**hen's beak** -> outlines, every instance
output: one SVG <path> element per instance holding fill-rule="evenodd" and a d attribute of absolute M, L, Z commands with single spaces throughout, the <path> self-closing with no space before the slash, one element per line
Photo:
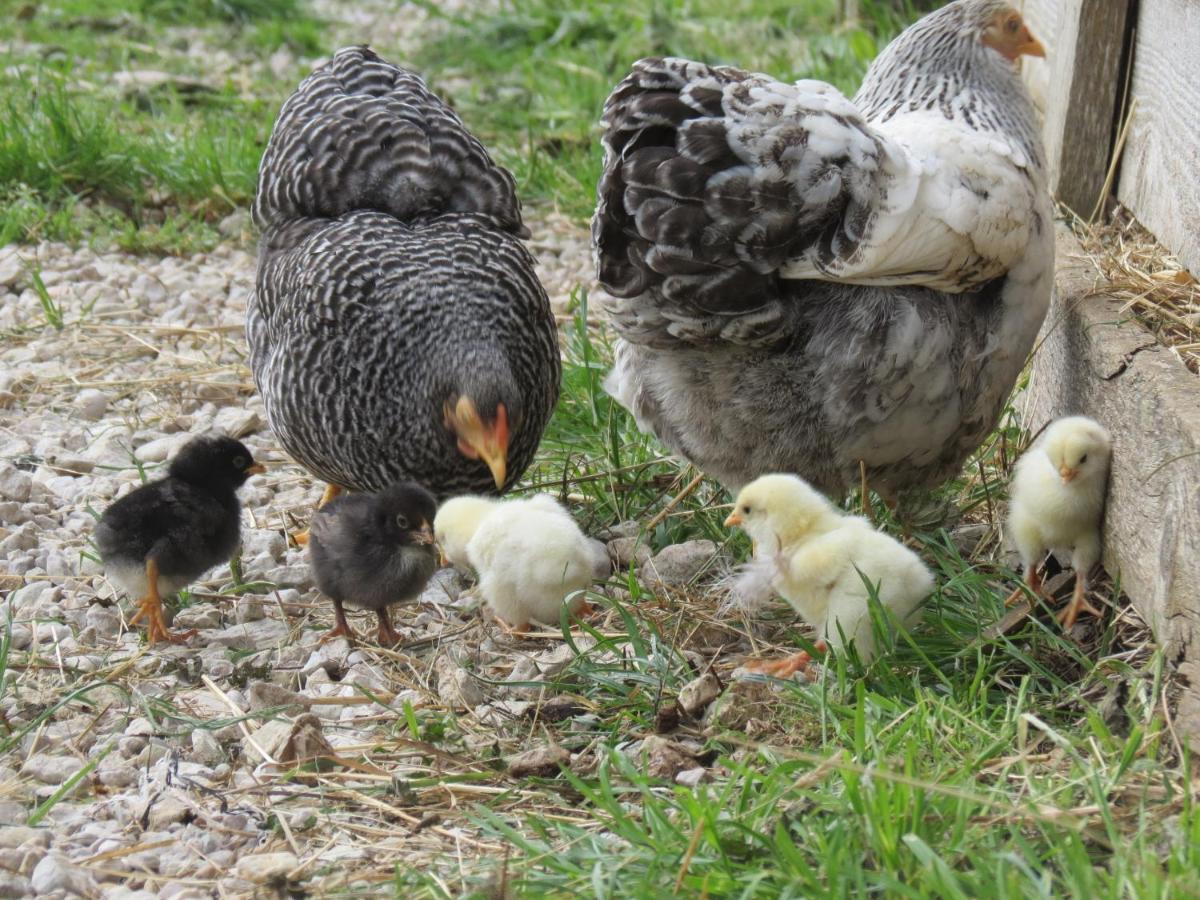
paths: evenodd
<path fill-rule="evenodd" d="M 434 544 L 434 535 L 428 523 L 423 523 L 421 528 L 413 534 L 413 539 L 416 544 L 423 545 L 430 545 Z"/>
<path fill-rule="evenodd" d="M 1046 54 L 1045 47 L 1032 33 L 1026 24 L 1022 22 L 1016 30 L 1008 30 L 1015 24 L 1006 16 L 1001 16 L 984 32 L 983 43 L 996 50 L 1009 60 L 1014 62 L 1022 55 L 1044 58 Z"/>
<path fill-rule="evenodd" d="M 247 476 L 252 475 L 265 474 L 267 470 L 263 464 L 259 463 L 254 463 L 245 469 L 244 472 Z"/>
<path fill-rule="evenodd" d="M 1060 468 L 1059 472 L 1063 482 L 1066 483 L 1070 483 L 1078 474 L 1078 469 L 1073 469 L 1065 465 Z"/>
<path fill-rule="evenodd" d="M 483 421 L 474 403 L 469 397 L 464 396 L 459 398 L 453 408 L 447 403 L 444 409 L 446 423 L 457 435 L 459 452 L 469 459 L 481 459 L 491 470 L 497 489 L 502 489 L 506 480 L 507 468 L 507 453 L 509 438 L 507 411 L 503 403 L 497 406 L 495 420 L 489 424 Z"/>
<path fill-rule="evenodd" d="M 1046 54 L 1045 46 L 1034 36 L 1026 25 L 1022 25 L 1020 32 L 1020 40 L 1015 49 L 1015 58 L 1023 55 L 1027 55 L 1040 58 L 1044 58 Z"/>
<path fill-rule="evenodd" d="M 724 524 L 727 527 L 733 527 L 742 525 L 744 521 L 738 512 L 734 511 L 725 519 Z"/>

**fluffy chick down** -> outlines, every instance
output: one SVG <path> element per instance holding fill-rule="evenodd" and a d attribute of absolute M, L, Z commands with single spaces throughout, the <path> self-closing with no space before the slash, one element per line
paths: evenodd
<path fill-rule="evenodd" d="M 448 560 L 457 565 L 468 565 L 477 572 L 480 593 L 497 618 L 519 630 L 534 622 L 556 625 L 565 601 L 569 613 L 577 613 L 585 601 L 583 593 L 593 582 L 593 556 L 588 540 L 567 511 L 550 496 L 542 494 L 527 499 L 494 501 L 473 497 L 456 498 L 443 505 L 435 520 L 435 534 Z"/>
<path fill-rule="evenodd" d="M 1010 533 L 1026 567 L 1034 565 L 1051 549 L 1070 552 L 1074 570 L 1085 572 L 1099 560 L 1101 546 L 1100 531 L 1111 453 L 1111 436 L 1101 425 L 1088 417 L 1072 416 L 1053 421 L 1038 441 L 1018 461 L 1014 475 L 1008 522 Z"/>
<path fill-rule="evenodd" d="M 868 661 L 876 654 L 867 583 L 877 586 L 878 600 L 904 625 L 916 624 L 921 603 L 934 590 L 934 577 L 916 554 L 860 517 L 845 515 L 800 478 L 790 475 L 768 475 L 753 481 L 740 492 L 729 524 L 740 524 L 755 541 L 755 559 L 745 577 L 751 593 L 757 593 L 768 576 L 771 587 L 782 596 L 834 651 L 853 641 L 862 660 Z"/>

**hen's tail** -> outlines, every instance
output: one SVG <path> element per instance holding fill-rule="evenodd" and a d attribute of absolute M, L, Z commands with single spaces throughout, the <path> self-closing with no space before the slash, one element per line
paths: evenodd
<path fill-rule="evenodd" d="M 253 215 L 257 225 L 264 230 L 298 219 L 332 219 L 354 210 L 376 210 L 406 221 L 449 213 L 475 213 L 491 217 L 501 229 L 526 237 L 511 173 L 494 163 L 480 142 L 471 135 L 460 119 L 416 74 L 384 61 L 365 46 L 341 49 L 329 63 L 307 77 L 283 106 L 260 165 Z"/>

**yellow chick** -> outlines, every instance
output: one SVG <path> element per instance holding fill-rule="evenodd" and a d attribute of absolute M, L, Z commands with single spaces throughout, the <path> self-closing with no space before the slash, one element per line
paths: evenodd
<path fill-rule="evenodd" d="M 875 647 L 866 579 L 878 587 L 878 600 L 903 623 L 914 623 L 919 605 L 933 591 L 934 578 L 917 555 L 894 539 L 874 529 L 864 518 L 845 515 L 798 476 L 774 473 L 759 478 L 744 487 L 738 495 L 733 513 L 724 521 L 727 526 L 741 526 L 755 542 L 755 557 L 773 567 L 772 587 L 791 604 L 800 616 L 817 629 L 819 651 L 831 646 L 836 650 L 853 641 L 863 661 L 873 658 Z M 784 678 L 805 668 L 811 657 L 803 651 L 776 662 L 758 663 L 746 668 Z"/>
<path fill-rule="evenodd" d="M 593 582 L 593 555 L 587 539 L 568 512 L 551 496 L 542 494 L 526 499 L 487 502 L 487 508 L 467 502 L 483 498 L 457 498 L 444 505 L 435 519 L 435 534 L 451 562 L 469 564 L 478 573 L 480 593 L 498 620 L 509 630 L 518 633 L 528 629 L 531 622 L 557 624 L 564 601 L 568 596 L 568 611 L 573 614 L 580 611 L 586 601 L 582 593 Z"/>
<path fill-rule="evenodd" d="M 1042 583 L 1037 568 L 1049 550 L 1069 551 L 1076 577 L 1073 597 L 1057 618 L 1065 629 L 1072 626 L 1082 611 L 1098 616 L 1102 613 L 1086 600 L 1087 574 L 1101 556 L 1101 527 L 1111 454 L 1111 436 L 1096 420 L 1082 416 L 1071 416 L 1054 421 L 1017 463 L 1012 484 L 1008 528 L 1016 544 L 1030 588 L 1041 594 Z"/>
<path fill-rule="evenodd" d="M 467 545 L 483 518 L 502 502 L 496 499 L 470 495 L 451 498 L 438 508 L 434 521 L 434 536 L 441 553 L 443 564 L 449 563 L 462 568 L 471 568 L 467 552 Z"/>

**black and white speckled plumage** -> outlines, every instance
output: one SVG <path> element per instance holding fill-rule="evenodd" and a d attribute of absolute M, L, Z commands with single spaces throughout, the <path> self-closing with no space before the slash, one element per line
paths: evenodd
<path fill-rule="evenodd" d="M 667 445 L 733 489 L 766 472 L 796 472 L 830 494 L 857 483 L 861 459 L 874 486 L 887 493 L 935 483 L 951 475 L 993 427 L 1046 313 L 1053 262 L 1051 211 L 1033 108 L 1011 61 L 981 42 L 984 24 L 1007 9 L 1002 0 L 959 0 L 917 22 L 879 55 L 853 102 L 818 81 L 783 84 L 767 76 L 677 59 L 643 59 L 611 94 L 604 111 L 606 157 L 592 230 L 600 281 L 618 300 L 612 313 L 621 338 L 607 388 Z"/>
<path fill-rule="evenodd" d="M 518 238 L 526 236 L 511 174 L 495 164 L 457 116 L 412 73 L 385 62 L 366 48 L 347 48 L 306 79 L 284 105 L 261 163 L 253 217 L 262 230 L 256 291 L 246 317 L 252 367 L 274 431 L 287 451 L 321 479 L 353 490 L 379 490 L 400 479 L 415 479 L 441 497 L 464 492 L 496 492 L 487 465 L 461 456 L 442 415 L 447 398 L 468 393 L 483 411 L 504 402 L 511 428 L 506 486 L 511 485 L 529 464 L 557 399 L 560 365 L 554 320 L 531 258 Z"/>

